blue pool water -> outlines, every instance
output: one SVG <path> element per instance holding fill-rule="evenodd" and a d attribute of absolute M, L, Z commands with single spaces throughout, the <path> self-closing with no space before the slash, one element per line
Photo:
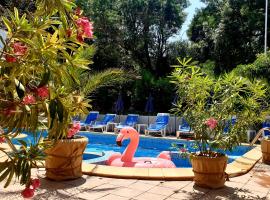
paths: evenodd
<path fill-rule="evenodd" d="M 176 143 L 180 146 L 185 145 L 188 150 L 193 152 L 197 151 L 193 147 L 195 142 L 189 141 L 184 141 L 168 139 L 161 138 L 145 137 L 140 137 L 140 140 L 138 148 L 135 154 L 136 157 L 155 157 L 162 151 L 174 151 L 171 149 L 172 143 Z M 117 135 L 104 134 L 96 133 L 85 132 L 79 134 L 86 137 L 89 139 L 89 143 L 86 148 L 85 152 L 92 152 L 96 153 L 113 151 L 123 153 L 129 142 L 128 140 L 124 140 L 122 148 L 116 145 L 116 139 Z M 253 147 L 245 146 L 237 146 L 232 152 L 228 151 L 225 152 L 229 158 L 228 162 L 230 163 L 235 159 L 241 156 L 250 150 Z M 177 167 L 191 167 L 189 160 L 180 156 L 176 154 L 172 154 L 172 160 Z"/>
<path fill-rule="evenodd" d="M 117 135 L 86 132 L 80 132 L 79 135 L 87 137 L 90 140 L 86 148 L 85 153 L 83 157 L 86 162 L 92 162 L 89 160 L 97 160 L 97 163 L 102 163 L 102 160 L 103 159 L 99 159 L 99 155 L 103 155 L 106 157 L 110 156 L 112 152 L 118 152 L 123 153 L 129 142 L 128 140 L 124 140 L 122 147 L 116 146 L 116 139 Z M 185 145 L 188 150 L 192 152 L 197 151 L 193 147 L 195 142 L 160 138 L 148 137 L 140 137 L 140 140 L 138 148 L 135 154 L 136 157 L 156 157 L 160 152 L 165 151 L 176 151 L 171 149 L 173 143 L 181 146 Z M 229 158 L 228 163 L 232 162 L 235 159 L 241 156 L 253 148 L 249 146 L 237 146 L 232 152 L 228 151 L 225 152 Z M 183 168 L 191 167 L 189 160 L 178 155 L 179 154 L 172 153 L 172 160 L 177 167 L 185 167 Z M 27 142 L 33 141 L 33 138 L 30 133 L 27 138 L 23 139 Z M 94 154 L 88 154 L 92 152 Z M 104 156 L 103 157 L 104 162 Z"/>

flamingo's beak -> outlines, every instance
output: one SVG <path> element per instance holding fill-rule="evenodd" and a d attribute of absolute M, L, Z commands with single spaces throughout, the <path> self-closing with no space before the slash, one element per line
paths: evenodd
<path fill-rule="evenodd" d="M 117 145 L 121 147 L 122 145 L 122 141 L 124 137 L 125 136 L 121 133 L 119 133 L 119 135 L 117 137 L 116 141 Z"/>

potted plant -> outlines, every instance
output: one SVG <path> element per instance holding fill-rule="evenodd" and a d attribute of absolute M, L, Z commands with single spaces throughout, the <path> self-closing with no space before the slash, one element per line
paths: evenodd
<path fill-rule="evenodd" d="M 81 128 L 76 124 L 72 124 L 71 118 L 78 114 L 88 112 L 89 101 L 84 98 L 84 93 L 79 89 L 80 83 L 80 72 L 88 70 L 88 66 L 91 62 L 91 57 L 94 48 L 85 43 L 84 38 L 93 38 L 93 29 L 92 24 L 81 12 L 72 1 L 66 0 L 59 1 L 37 0 L 34 13 L 21 14 L 15 7 L 13 12 L 9 12 L 9 16 L 2 18 L 8 34 L 6 40 L 0 39 L 4 46 L 0 51 L 0 126 L 2 130 L 0 134 L 0 143 L 6 142 L 11 149 L 0 149 L 7 157 L 6 161 L 0 163 L 0 181 L 6 180 L 5 188 L 9 185 L 14 175 L 17 177 L 22 185 L 27 185 L 22 194 L 25 198 L 33 196 L 35 189 L 40 185 L 39 180 L 31 179 L 31 168 L 40 166 L 41 161 L 46 160 L 47 177 L 57 180 L 76 178 L 82 176 L 81 169 L 82 154 L 87 143 L 87 138 L 73 136 Z M 34 139 L 29 143 L 24 140 L 13 141 L 15 137 L 22 132 L 32 135 Z M 87 89 L 94 89 L 93 83 L 89 83 Z M 42 140 L 45 135 L 47 140 Z M 15 144 L 20 144 L 19 149 Z"/>
<path fill-rule="evenodd" d="M 261 141 L 261 145 L 262 157 L 262 161 L 267 164 L 270 164 L 270 137 L 268 136 L 266 137 L 264 137 Z"/>
<path fill-rule="evenodd" d="M 191 127 L 194 132 L 194 139 L 199 152 L 190 153 L 190 158 L 195 176 L 194 180 L 195 184 L 203 187 L 216 188 L 223 187 L 226 180 L 226 175 L 225 171 L 228 158 L 223 151 L 231 150 L 242 142 L 246 136 L 246 132 L 251 125 L 263 120 L 263 113 L 261 109 L 265 102 L 265 85 L 259 81 L 254 81 L 238 76 L 233 73 L 224 74 L 216 78 L 211 77 L 204 73 L 200 67 L 190 61 L 191 59 L 179 60 L 180 65 L 176 66 L 172 74 L 173 83 L 175 83 L 179 97 L 180 97 L 174 110 L 177 115 L 184 117 Z"/>
<path fill-rule="evenodd" d="M 5 188 L 9 185 L 14 175 L 26 188 L 21 194 L 25 197 L 32 197 L 40 183 L 38 179 L 32 180 L 31 175 L 31 168 L 42 166 L 44 160 L 47 171 L 46 176 L 55 180 L 62 180 L 76 178 L 82 176 L 81 169 L 82 154 L 87 143 L 87 138 L 75 135 L 80 128 L 78 124 L 72 124 L 72 117 L 84 113 L 88 113 L 89 103 L 84 97 L 95 91 L 99 87 L 106 86 L 126 81 L 123 69 L 109 69 L 96 73 L 89 73 L 89 65 L 94 52 L 93 45 L 88 45 L 85 40 L 92 44 L 93 30 L 92 23 L 82 15 L 82 11 L 70 0 L 53 1 L 47 0 L 37 0 L 34 7 L 32 1 L 24 3 L 31 3 L 31 10 L 23 15 L 15 8 L 13 13 L 8 10 L 9 15 L 1 18 L 8 34 L 6 39 L 0 38 L 4 46 L 0 51 L 0 150 L 1 156 L 6 155 L 6 160 L 0 163 L 0 181 L 6 181 Z M 24 131 L 34 138 L 29 142 L 21 139 L 13 140 Z M 19 144 L 19 147 L 14 144 Z"/>

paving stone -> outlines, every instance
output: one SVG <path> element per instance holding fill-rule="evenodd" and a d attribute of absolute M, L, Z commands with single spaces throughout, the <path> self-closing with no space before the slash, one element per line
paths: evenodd
<path fill-rule="evenodd" d="M 181 191 L 183 192 L 176 193 L 170 196 L 170 198 L 173 198 L 179 200 L 179 199 L 182 200 L 190 200 L 201 199 L 199 198 L 203 195 L 201 194 L 196 193 Z"/>
<path fill-rule="evenodd" d="M 121 189 L 112 192 L 112 194 L 124 197 L 133 198 L 143 193 L 144 193 L 144 192 L 140 190 L 136 190 L 129 188 L 119 188 Z"/>
<path fill-rule="evenodd" d="M 154 187 L 148 191 L 148 192 L 152 193 L 157 194 L 168 196 L 169 196 L 175 193 L 175 189 L 171 188 L 164 187 L 158 186 L 156 186 Z"/>
<path fill-rule="evenodd" d="M 84 175 L 82 178 L 74 180 L 58 182 L 49 180 L 45 178 L 45 169 L 33 170 L 33 178 L 38 177 L 41 181 L 41 187 L 37 190 L 35 192 L 34 200 L 56 200 L 60 199 L 79 200 L 125 200 L 129 199 L 138 200 L 160 200 L 158 199 L 175 200 L 184 199 L 189 200 L 193 199 L 206 200 L 218 199 L 219 200 L 243 200 L 263 199 L 270 200 L 270 166 L 264 164 L 259 162 L 248 174 L 233 178 L 226 182 L 226 187 L 216 190 L 211 190 L 194 186 L 194 182 L 190 181 L 157 181 L 128 179 L 118 179 Z M 13 180 L 8 188 L 4 189 L 4 182 L 0 183 L 0 200 L 23 200 L 23 199 L 20 193 L 25 188 Z"/>
<path fill-rule="evenodd" d="M 152 185 L 159 185 L 163 183 L 164 183 L 164 181 L 160 181 L 146 180 L 140 180 L 140 182 Z"/>
<path fill-rule="evenodd" d="M 186 186 L 192 182 L 190 181 L 166 181 L 160 184 L 160 186 L 164 187 L 173 188 L 177 190 L 178 189 L 184 188 Z"/>
<path fill-rule="evenodd" d="M 130 189 L 143 191 L 147 191 L 156 186 L 149 184 L 148 184 L 138 181 L 137 182 L 132 184 L 128 186 Z"/>
<path fill-rule="evenodd" d="M 95 200 L 105 196 L 109 194 L 109 192 L 105 192 L 91 191 L 85 191 L 87 192 L 80 193 L 75 196 L 77 197 L 81 200 Z"/>
<path fill-rule="evenodd" d="M 114 185 L 127 187 L 128 186 L 138 181 L 135 179 L 114 179 L 110 181 L 110 184 Z"/>
<path fill-rule="evenodd" d="M 108 194 L 110 195 L 107 195 L 98 199 L 99 200 L 128 200 L 129 198 L 119 196 L 112 194 Z"/>
<path fill-rule="evenodd" d="M 140 195 L 135 198 L 137 200 L 162 200 L 166 199 L 166 196 L 157 194 L 149 193 L 150 192 L 146 192 Z"/>

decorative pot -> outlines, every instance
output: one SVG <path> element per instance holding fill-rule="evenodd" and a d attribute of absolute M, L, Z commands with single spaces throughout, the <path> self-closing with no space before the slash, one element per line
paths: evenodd
<path fill-rule="evenodd" d="M 262 159 L 263 162 L 267 164 L 270 164 L 270 140 L 263 139 L 261 142 Z"/>
<path fill-rule="evenodd" d="M 224 187 L 225 182 L 228 177 L 225 171 L 227 164 L 228 157 L 224 155 L 224 156 L 214 158 L 212 157 L 198 156 L 194 154 L 191 154 L 191 163 L 193 168 L 195 185 L 202 187 L 214 189 Z"/>
<path fill-rule="evenodd" d="M 74 139 L 66 139 L 58 140 L 54 146 L 46 150 L 45 153 L 47 154 L 45 162 L 46 173 L 46 177 L 53 180 L 59 181 L 79 178 L 80 177 L 82 176 L 82 156 L 87 144 L 88 144 L 88 138 L 80 136 L 76 136 L 78 137 Z"/>

